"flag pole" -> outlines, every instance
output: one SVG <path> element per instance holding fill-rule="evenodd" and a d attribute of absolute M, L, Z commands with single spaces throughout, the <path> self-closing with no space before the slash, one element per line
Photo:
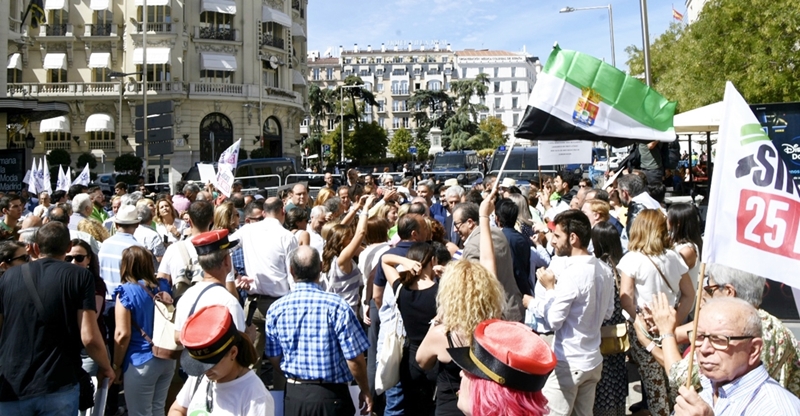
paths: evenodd
<path fill-rule="evenodd" d="M 502 175 L 503 174 L 508 160 L 516 143 L 516 136 L 514 136 L 511 141 L 511 145 L 508 149 L 500 169 L 493 185 L 493 189 L 492 190 L 496 189 L 499 185 Z"/>
<path fill-rule="evenodd" d="M 698 278 L 698 284 L 695 302 L 694 317 L 692 327 L 692 331 L 690 339 L 690 349 L 688 367 L 688 374 L 685 387 L 690 388 L 692 384 L 695 349 L 695 340 L 697 335 L 697 331 L 703 290 L 703 283 L 706 265 L 705 263 L 701 263 Z"/>
<path fill-rule="evenodd" d="M 31 0 L 28 5 L 23 16 L 20 24 L 20 28 L 24 27 L 25 22 L 30 12 L 32 4 L 33 4 L 33 0 Z"/>

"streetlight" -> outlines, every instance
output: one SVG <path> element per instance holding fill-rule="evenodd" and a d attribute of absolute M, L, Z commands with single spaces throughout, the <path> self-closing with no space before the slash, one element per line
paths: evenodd
<path fill-rule="evenodd" d="M 613 24 L 613 16 L 611 3 L 610 5 L 604 6 L 581 7 L 575 8 L 567 6 L 561 9 L 558 13 L 569 13 L 577 11 L 589 10 L 606 9 L 608 10 L 609 20 L 610 39 L 611 47 L 611 55 L 612 66 L 616 67 L 615 58 L 615 48 Z"/>
<path fill-rule="evenodd" d="M 341 147 L 340 152 L 341 150 L 340 162 L 344 163 L 345 159 L 344 152 L 344 108 L 343 93 L 344 89 L 353 88 L 361 88 L 361 85 L 342 85 L 340 88 L 340 119 L 341 143 Z"/>
<path fill-rule="evenodd" d="M 119 139 L 122 135 L 122 115 L 124 79 L 122 77 L 132 75 L 137 75 L 142 74 L 138 72 L 132 73 L 125 73 L 113 71 L 108 74 L 109 79 L 119 79 L 120 83 L 119 94 L 119 105 L 118 110 L 117 131 L 116 135 L 118 144 L 118 156 L 121 155 L 121 140 Z"/>

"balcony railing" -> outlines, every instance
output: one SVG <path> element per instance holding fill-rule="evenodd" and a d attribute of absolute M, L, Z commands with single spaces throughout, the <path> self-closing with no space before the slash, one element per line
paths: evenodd
<path fill-rule="evenodd" d="M 148 22 L 147 27 L 147 33 L 153 32 L 158 33 L 172 33 L 172 22 Z M 144 24 L 141 22 L 137 22 L 137 33 L 142 33 Z"/>
<path fill-rule="evenodd" d="M 299 0 L 293 0 L 292 3 L 292 9 L 298 12 L 301 18 L 305 18 L 304 14 L 304 10 L 301 5 L 301 1 Z"/>
<path fill-rule="evenodd" d="M 238 40 L 238 30 L 233 29 L 229 28 L 209 27 L 195 27 L 195 34 L 196 38 L 213 40 L 234 41 Z"/>
<path fill-rule="evenodd" d="M 73 83 L 67 82 L 61 83 L 9 83 L 7 87 L 7 94 L 10 96 L 29 96 L 33 97 L 60 96 L 95 96 L 100 95 L 111 96 L 115 96 L 119 94 L 119 82 L 113 82 Z"/>
<path fill-rule="evenodd" d="M 189 91 L 190 94 L 201 95 L 211 95 L 234 96 L 245 97 L 245 89 L 243 84 L 233 84 L 211 83 L 191 83 Z"/>
<path fill-rule="evenodd" d="M 71 141 L 46 141 L 44 143 L 45 151 L 60 149 L 71 151 Z"/>
<path fill-rule="evenodd" d="M 393 95 L 407 95 L 409 94 L 409 90 L 406 88 L 393 88 L 392 87 L 391 92 Z"/>
<path fill-rule="evenodd" d="M 73 24 L 48 24 L 40 26 L 40 32 L 39 36 L 43 37 L 52 36 L 72 36 L 73 32 Z"/>
<path fill-rule="evenodd" d="M 270 34 L 264 34 L 262 38 L 261 47 L 267 46 L 274 47 L 280 49 L 284 49 L 284 39 L 275 36 Z"/>
<path fill-rule="evenodd" d="M 148 81 L 147 85 L 148 91 L 160 93 L 171 92 L 176 93 L 180 93 L 184 92 L 184 88 L 183 83 L 174 81 Z M 134 84 L 133 90 L 137 93 L 141 93 L 143 89 L 141 81 Z"/>
<path fill-rule="evenodd" d="M 116 26 L 110 23 L 103 23 L 99 24 L 86 24 L 86 30 L 85 35 L 94 36 L 116 36 Z"/>
<path fill-rule="evenodd" d="M 116 149 L 116 140 L 90 140 L 89 143 L 90 149 L 112 150 Z"/>

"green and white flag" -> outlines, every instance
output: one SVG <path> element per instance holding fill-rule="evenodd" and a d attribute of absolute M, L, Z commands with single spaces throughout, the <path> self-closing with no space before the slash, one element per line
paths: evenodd
<path fill-rule="evenodd" d="M 604 141 L 614 146 L 622 146 L 635 141 L 655 141 L 670 142 L 675 140 L 673 121 L 676 103 L 669 101 L 657 92 L 637 79 L 594 57 L 575 51 L 563 50 L 555 46 L 542 72 L 538 74 L 536 83 L 529 97 L 526 112 L 515 132 L 515 137 L 534 140 L 581 140 Z"/>

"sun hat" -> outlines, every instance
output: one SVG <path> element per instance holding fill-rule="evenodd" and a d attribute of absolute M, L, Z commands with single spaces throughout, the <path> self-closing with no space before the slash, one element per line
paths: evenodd
<path fill-rule="evenodd" d="M 117 214 L 113 217 L 113 221 L 117 224 L 124 225 L 128 225 L 139 224 L 141 219 L 138 215 L 137 211 L 136 206 L 132 205 L 124 205 L 119 208 Z"/>

